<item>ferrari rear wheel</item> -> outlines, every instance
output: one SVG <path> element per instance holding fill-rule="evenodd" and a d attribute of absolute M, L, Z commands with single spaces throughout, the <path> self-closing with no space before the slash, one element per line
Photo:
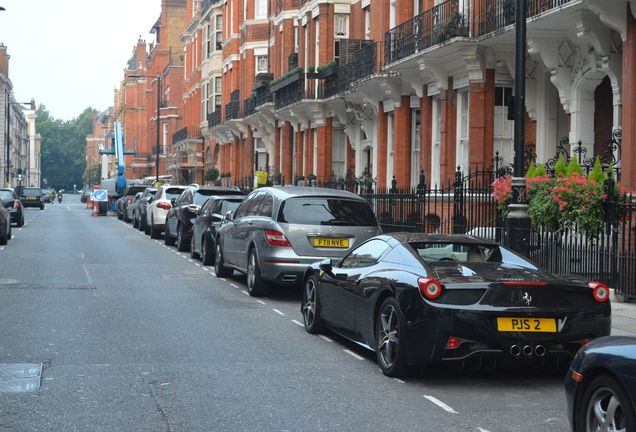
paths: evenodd
<path fill-rule="evenodd" d="M 317 290 L 318 283 L 315 275 L 311 274 L 304 280 L 302 295 L 302 311 L 305 329 L 309 334 L 318 334 L 322 329 L 322 323 L 320 317 L 320 305 Z"/>
<path fill-rule="evenodd" d="M 404 348 L 400 343 L 404 327 L 404 320 L 397 300 L 393 297 L 388 297 L 384 301 L 379 309 L 376 319 L 376 335 L 377 347 L 376 352 L 378 364 L 385 375 L 392 377 L 397 377 L 404 376 L 407 372 L 407 367 L 405 359 Z"/>
<path fill-rule="evenodd" d="M 619 382 L 611 376 L 601 375 L 592 380 L 588 386 L 584 394 L 581 405 L 582 412 L 574 413 L 578 423 L 576 430 L 580 432 L 587 432 L 606 431 L 611 432 L 636 430 L 636 423 L 635 414 L 628 396 Z"/>

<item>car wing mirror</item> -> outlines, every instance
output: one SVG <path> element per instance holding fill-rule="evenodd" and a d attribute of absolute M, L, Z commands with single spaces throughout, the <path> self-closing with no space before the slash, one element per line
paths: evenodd
<path fill-rule="evenodd" d="M 327 274 L 331 277 L 335 278 L 335 276 L 333 273 L 333 264 L 332 260 L 329 258 L 320 262 L 319 265 L 320 270 Z"/>
<path fill-rule="evenodd" d="M 338 280 L 343 281 L 347 280 L 347 276 L 349 276 L 345 273 L 336 273 L 334 276 L 335 279 Z"/>
<path fill-rule="evenodd" d="M 212 214 L 212 218 L 215 222 L 216 221 L 220 222 L 224 220 L 224 218 L 221 214 L 215 213 L 216 214 Z"/>
<path fill-rule="evenodd" d="M 176 198 L 171 198 L 171 202 L 170 200 L 172 206 L 174 207 L 176 202 Z"/>
<path fill-rule="evenodd" d="M 233 214 L 231 210 L 230 210 L 225 213 L 224 221 L 228 221 L 228 222 L 233 220 Z"/>

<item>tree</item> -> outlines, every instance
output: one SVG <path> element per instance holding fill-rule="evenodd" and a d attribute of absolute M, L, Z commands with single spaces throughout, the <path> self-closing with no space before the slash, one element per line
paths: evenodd
<path fill-rule="evenodd" d="M 99 183 L 101 179 L 101 163 L 97 162 L 86 168 L 83 177 L 83 181 L 85 186 L 91 186 Z"/>
<path fill-rule="evenodd" d="M 42 138 L 41 154 L 42 176 L 48 180 L 48 186 L 58 189 L 72 190 L 73 185 L 81 185 L 86 167 L 85 156 L 86 136 L 92 132 L 94 110 L 90 108 L 85 109 L 79 116 L 69 121 L 65 121 L 52 117 L 44 105 L 40 105 L 37 110 L 36 127 Z"/>

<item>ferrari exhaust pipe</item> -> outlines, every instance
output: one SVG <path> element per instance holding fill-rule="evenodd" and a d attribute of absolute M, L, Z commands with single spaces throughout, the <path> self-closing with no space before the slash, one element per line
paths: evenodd
<path fill-rule="evenodd" d="M 546 350 L 545 346 L 541 345 L 537 345 L 534 349 L 534 352 L 536 356 L 541 357 L 545 356 L 546 352 Z"/>
<path fill-rule="evenodd" d="M 509 352 L 512 357 L 517 358 L 521 355 L 521 347 L 518 345 L 513 345 L 509 348 Z"/>
<path fill-rule="evenodd" d="M 525 346 L 524 346 L 522 351 L 524 355 L 524 356 L 528 357 L 532 355 L 533 351 L 533 349 L 531 346 L 527 345 Z"/>

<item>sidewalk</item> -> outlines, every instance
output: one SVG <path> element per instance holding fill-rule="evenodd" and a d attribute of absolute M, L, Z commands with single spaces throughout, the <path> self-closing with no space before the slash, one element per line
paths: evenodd
<path fill-rule="evenodd" d="M 611 290 L 612 312 L 612 325 L 611 334 L 619 336 L 636 336 L 636 303 L 627 303 L 615 301 L 614 290 Z"/>

